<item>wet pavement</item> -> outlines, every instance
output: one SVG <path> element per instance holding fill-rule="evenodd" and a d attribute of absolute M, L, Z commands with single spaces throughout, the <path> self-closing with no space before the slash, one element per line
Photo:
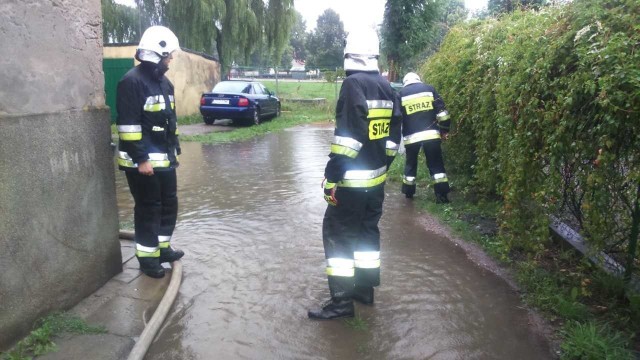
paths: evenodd
<path fill-rule="evenodd" d="M 424 226 L 412 203 L 400 194 L 396 185 L 388 187 L 381 227 L 382 285 L 376 289 L 376 304 L 372 306 L 356 305 L 358 321 L 339 320 L 320 322 L 307 319 L 306 310 L 329 298 L 321 236 L 321 224 L 325 207 L 321 187 L 332 131 L 331 126 L 307 125 L 243 142 L 218 145 L 183 143 L 178 175 L 180 211 L 172 245 L 187 251 L 183 261 L 183 282 L 173 309 L 147 355 L 147 359 L 539 359 L 550 359 L 549 345 L 529 324 L 528 314 L 515 291 L 499 278 L 469 261 L 464 251 L 442 236 Z M 121 221 L 131 222 L 133 205 L 123 175 L 119 172 L 117 178 Z"/>

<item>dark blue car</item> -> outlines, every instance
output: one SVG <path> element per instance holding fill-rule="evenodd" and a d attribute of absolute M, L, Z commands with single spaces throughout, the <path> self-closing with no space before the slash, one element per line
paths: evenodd
<path fill-rule="evenodd" d="M 210 93 L 204 93 L 201 98 L 200 109 L 204 122 L 209 125 L 213 124 L 216 119 L 231 119 L 235 122 L 241 122 L 248 125 L 259 124 L 263 119 L 276 117 L 280 115 L 281 107 L 280 100 L 259 82 L 251 81 L 238 81 L 235 80 L 218 82 Z"/>

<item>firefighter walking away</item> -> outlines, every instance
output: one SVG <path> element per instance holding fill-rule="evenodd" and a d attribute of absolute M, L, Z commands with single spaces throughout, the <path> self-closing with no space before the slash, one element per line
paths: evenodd
<path fill-rule="evenodd" d="M 397 97 L 390 85 L 378 72 L 379 43 L 377 35 L 373 29 L 349 33 L 344 51 L 344 67 L 347 76 L 342 85 L 336 108 L 336 125 L 328 162 L 325 169 L 324 197 L 328 204 L 324 217 L 322 233 L 326 262 L 326 270 L 331 298 L 318 308 L 307 312 L 310 319 L 330 319 L 354 316 L 354 300 L 364 304 L 374 304 L 374 287 L 380 285 L 380 236 L 378 225 L 381 216 L 384 197 L 384 187 L 387 169 L 397 152 L 400 140 L 401 114 Z"/>
<path fill-rule="evenodd" d="M 441 147 L 441 137 L 446 139 L 450 125 L 450 117 L 444 102 L 433 86 L 423 83 L 417 73 L 409 72 L 403 79 L 403 87 L 400 91 L 403 118 L 402 125 L 402 132 L 403 140 L 406 151 L 406 160 L 403 177 L 402 192 L 408 198 L 413 198 L 416 191 L 416 180 L 418 165 L 418 156 L 421 148 L 424 152 L 427 165 L 433 185 L 437 203 L 448 203 L 449 184 L 444 164 Z"/>

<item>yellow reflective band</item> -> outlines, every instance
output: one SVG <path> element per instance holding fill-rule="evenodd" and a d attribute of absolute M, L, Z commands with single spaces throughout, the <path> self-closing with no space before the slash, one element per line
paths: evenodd
<path fill-rule="evenodd" d="M 380 259 L 376 259 L 378 260 L 355 260 L 355 267 L 358 268 L 367 269 L 371 269 L 380 268 Z"/>
<path fill-rule="evenodd" d="M 396 156 L 398 151 L 397 150 L 387 149 L 386 150 L 386 155 L 389 156 Z"/>
<path fill-rule="evenodd" d="M 123 158 L 118 158 L 117 161 L 118 165 L 125 167 L 135 168 L 137 167 L 133 162 L 132 160 L 122 159 Z"/>
<path fill-rule="evenodd" d="M 354 277 L 355 273 L 355 269 L 353 268 L 343 268 L 327 267 L 326 270 L 327 275 L 331 276 L 348 277 Z"/>
<path fill-rule="evenodd" d="M 330 182 L 326 181 L 328 182 L 325 182 L 324 188 L 327 189 L 333 189 L 336 185 L 336 183 Z"/>
<path fill-rule="evenodd" d="M 159 249 L 152 252 L 148 252 L 137 250 L 136 252 L 136 256 L 139 257 L 154 257 L 152 258 L 159 257 L 160 255 L 160 251 Z"/>
<path fill-rule="evenodd" d="M 421 141 L 432 140 L 441 138 L 440 133 L 439 131 L 435 130 L 427 130 L 408 135 L 403 137 L 403 138 L 405 145 L 415 143 Z"/>
<path fill-rule="evenodd" d="M 385 182 L 386 178 L 386 173 L 372 179 L 344 179 L 337 184 L 341 187 L 360 188 L 364 188 L 373 187 L 381 184 Z"/>
<path fill-rule="evenodd" d="M 403 175 L 403 183 L 407 185 L 415 185 L 415 177 L 404 177 Z"/>
<path fill-rule="evenodd" d="M 144 107 L 144 111 L 151 112 L 157 112 L 161 111 L 165 109 L 165 104 L 163 103 L 159 103 L 155 104 L 145 104 Z"/>
<path fill-rule="evenodd" d="M 436 183 L 443 183 L 448 182 L 448 179 L 445 173 L 439 173 L 433 175 L 433 182 Z"/>
<path fill-rule="evenodd" d="M 434 97 L 421 97 L 401 102 L 403 107 L 404 107 L 407 114 L 408 115 L 421 111 L 433 110 L 433 105 Z"/>
<path fill-rule="evenodd" d="M 331 147 L 331 153 L 336 154 L 344 155 L 350 158 L 356 158 L 359 153 L 359 152 L 355 150 L 348 147 L 336 144 L 332 144 Z"/>
<path fill-rule="evenodd" d="M 127 141 L 137 141 L 142 139 L 142 132 L 133 133 L 125 132 L 120 132 L 119 135 L 120 140 Z"/>
<path fill-rule="evenodd" d="M 176 127 L 175 134 L 175 135 L 179 135 L 179 131 Z"/>
<path fill-rule="evenodd" d="M 169 242 L 159 242 L 158 248 L 159 247 L 161 249 L 169 248 L 170 244 Z"/>
<path fill-rule="evenodd" d="M 141 257 L 158 257 L 160 253 L 158 247 L 150 247 L 146 246 L 136 243 L 136 256 Z"/>
<path fill-rule="evenodd" d="M 389 136 L 390 132 L 390 119 L 379 119 L 377 120 L 371 120 L 369 123 L 369 139 L 372 140 L 381 139 Z"/>
<path fill-rule="evenodd" d="M 165 167 L 169 167 L 170 165 L 170 161 L 168 160 L 149 160 L 152 166 L 152 167 L 156 168 Z"/>
<path fill-rule="evenodd" d="M 436 116 L 439 122 L 445 121 L 449 119 L 450 117 L 450 116 L 447 110 L 441 112 Z"/>
<path fill-rule="evenodd" d="M 172 100 L 171 105 L 171 109 L 175 109 L 175 104 Z"/>
<path fill-rule="evenodd" d="M 392 115 L 392 109 L 370 109 L 367 118 L 371 119 L 374 118 L 390 118 Z"/>

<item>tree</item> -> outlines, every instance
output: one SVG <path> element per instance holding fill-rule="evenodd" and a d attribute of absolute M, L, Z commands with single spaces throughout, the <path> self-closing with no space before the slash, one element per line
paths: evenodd
<path fill-rule="evenodd" d="M 128 41 L 138 41 L 142 30 L 152 25 L 165 25 L 174 31 L 181 42 L 181 46 L 194 50 L 217 55 L 220 61 L 223 74 L 227 72 L 234 61 L 248 62 L 251 54 L 265 43 L 264 55 L 274 62 L 279 60 L 289 39 L 290 30 L 294 20 L 293 0 L 136 0 L 138 30 Z M 105 39 L 116 38 L 121 32 L 115 24 L 131 14 L 114 12 L 113 0 L 102 0 L 103 7 L 110 11 L 109 27 L 105 24 Z M 135 29 L 135 24 L 128 27 Z"/>
<path fill-rule="evenodd" d="M 139 29 L 139 14 L 138 9 L 115 3 L 114 0 L 103 0 L 101 5 L 103 18 L 103 43 L 124 43 L 136 41 L 140 38 Z"/>
<path fill-rule="evenodd" d="M 440 18 L 438 20 L 435 24 L 431 37 L 432 39 L 425 49 L 407 63 L 407 66 L 415 68 L 417 62 L 422 61 L 437 52 L 444 38 L 451 28 L 460 22 L 465 20 L 468 15 L 468 11 L 465 7 L 464 0 L 444 0 Z"/>
<path fill-rule="evenodd" d="M 308 35 L 307 48 L 307 63 L 309 67 L 327 68 L 332 69 L 343 66 L 343 52 L 346 35 L 343 24 L 338 14 L 333 9 L 327 9 L 323 14 L 318 17 L 315 31 Z"/>
<path fill-rule="evenodd" d="M 434 44 L 437 31 L 437 23 L 440 18 L 444 0 L 387 0 L 381 34 L 382 38 L 382 47 L 387 57 L 389 64 L 389 79 L 395 82 L 398 73 L 407 67 L 416 56 L 426 49 L 429 45 Z"/>
<path fill-rule="evenodd" d="M 303 17 L 300 13 L 296 11 L 295 15 L 296 19 L 291 30 L 290 42 L 289 43 L 292 49 L 292 57 L 299 60 L 306 60 L 307 55 L 306 46 L 308 35 L 306 31 L 306 22 Z"/>
<path fill-rule="evenodd" d="M 505 13 L 511 12 L 521 7 L 532 7 L 537 8 L 546 4 L 547 0 L 489 0 L 487 6 L 488 11 L 492 14 L 496 14 Z"/>

